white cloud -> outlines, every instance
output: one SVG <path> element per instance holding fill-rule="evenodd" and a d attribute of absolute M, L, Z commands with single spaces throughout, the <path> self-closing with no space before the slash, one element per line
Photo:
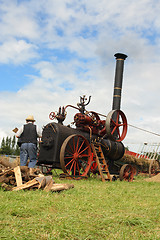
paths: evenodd
<path fill-rule="evenodd" d="M 87 109 L 96 111 L 105 114 L 111 110 L 115 67 L 115 61 L 113 55 L 119 51 L 127 54 L 128 58 L 125 62 L 125 66 L 122 97 L 122 110 L 126 113 L 129 123 L 154 132 L 160 132 L 159 109 L 160 96 L 159 95 L 160 84 L 159 77 L 159 69 L 160 61 L 159 52 L 160 48 L 159 37 L 160 30 L 159 25 L 160 20 L 159 9 L 160 2 L 151 0 L 133 1 L 124 0 L 122 1 L 113 0 L 106 3 L 106 0 L 78 1 L 58 1 L 45 0 L 37 1 L 8 1 L 2 1 L 0 8 L 1 13 L 0 24 L 1 31 L 0 42 L 0 62 L 7 64 L 20 64 L 25 63 L 29 64 L 37 71 L 37 75 L 32 75 L 28 72 L 28 76 L 32 81 L 27 85 L 25 84 L 18 92 L 14 93 L 6 92 L 1 94 L 0 99 L 1 103 L 0 110 L 3 116 L 0 121 L 4 130 L 3 134 L 9 134 L 11 129 L 22 124 L 28 114 L 33 114 L 37 120 L 37 122 L 41 127 L 49 121 L 48 115 L 52 111 L 56 111 L 60 105 L 65 105 L 70 104 L 75 105 L 79 100 L 79 96 L 84 94 L 92 96 L 91 102 Z M 159 138 L 144 132 L 129 127 L 129 131 L 125 141 L 131 142 L 135 141 L 140 142 L 144 141 L 159 140 Z M 76 112 L 68 110 L 67 122 L 73 121 L 73 114 Z M 69 89 L 65 89 L 67 84 Z"/>
<path fill-rule="evenodd" d="M 4 41 L 8 39 L 9 38 L 15 37 L 22 38 L 27 38 L 30 40 L 36 39 L 41 36 L 39 36 L 40 32 L 33 15 L 33 9 L 28 9 L 24 2 L 18 4 L 17 1 L 13 0 L 14 1 L 1 1 L 0 12 L 1 12 L 0 19 L 0 28 L 1 30 L 0 41 Z"/>
<path fill-rule="evenodd" d="M 23 40 L 17 40 L 14 39 L 7 41 L 0 45 L 0 53 L 1 51 L 0 58 L 0 63 L 7 63 L 20 64 L 20 65 L 38 56 L 35 50 L 36 50 L 36 46 L 33 45 L 28 43 Z"/>

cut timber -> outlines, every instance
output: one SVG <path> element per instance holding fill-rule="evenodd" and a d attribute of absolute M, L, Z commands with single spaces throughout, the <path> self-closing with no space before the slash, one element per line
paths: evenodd
<path fill-rule="evenodd" d="M 18 163 L 19 163 L 18 157 L 15 157 L 17 158 L 13 161 L 15 162 L 11 162 L 10 163 L 9 158 L 10 157 L 0 156 L 0 165 L 1 165 L 5 167 L 13 168 L 19 165 Z"/>
<path fill-rule="evenodd" d="M 12 188 L 12 191 L 16 191 L 24 189 L 27 189 L 34 186 L 35 185 L 39 185 L 38 181 L 36 179 L 32 179 L 34 180 L 31 180 L 27 182 L 26 183 L 21 185 L 18 187 L 16 187 Z"/>
<path fill-rule="evenodd" d="M 39 185 L 38 189 L 43 188 L 45 187 L 46 183 L 46 177 L 44 176 L 40 176 L 42 177 L 36 177 L 35 179 L 38 181 Z"/>
<path fill-rule="evenodd" d="M 18 166 L 14 168 L 15 177 L 16 179 L 17 186 L 18 188 L 21 184 L 22 186 L 22 180 L 21 171 L 19 166 Z"/>
<path fill-rule="evenodd" d="M 13 188 L 5 183 L 3 183 L 2 182 L 1 187 L 8 191 L 11 191 L 12 189 Z"/>
<path fill-rule="evenodd" d="M 67 190 L 71 188 L 74 188 L 74 184 L 53 184 L 53 185 L 50 190 L 52 191 L 56 191 Z"/>
<path fill-rule="evenodd" d="M 2 175 L 9 174 L 13 172 L 13 169 L 11 168 L 4 170 L 0 173 L 0 177 Z"/>
<path fill-rule="evenodd" d="M 5 158 L 0 159 L 0 164 L 4 166 L 4 167 L 8 167 L 11 168 L 16 166 L 12 163 L 10 163 L 8 159 L 4 157 Z"/>
<path fill-rule="evenodd" d="M 14 171 L 11 167 L 10 169 L 4 170 L 4 171 L 0 173 L 0 183 L 9 183 L 10 179 L 10 176 L 14 176 Z"/>
<path fill-rule="evenodd" d="M 44 189 L 44 191 L 49 192 L 50 191 L 52 187 L 54 182 L 53 179 L 52 179 L 48 180 L 48 181 Z"/>

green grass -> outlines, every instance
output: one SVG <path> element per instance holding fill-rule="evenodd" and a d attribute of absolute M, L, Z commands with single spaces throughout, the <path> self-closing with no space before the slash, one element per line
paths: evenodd
<path fill-rule="evenodd" d="M 91 178 L 87 180 L 73 181 L 75 180 L 59 180 L 55 175 L 53 177 L 56 183 L 73 183 L 76 188 L 58 193 L 47 193 L 42 190 L 11 192 L 0 190 L 0 239 L 19 239 L 28 240 L 62 239 L 91 239 L 99 240 L 104 239 L 152 239 L 160 239 L 160 183 L 146 182 L 141 177 L 137 177 L 133 183 L 119 181 L 102 183 L 100 179 Z"/>

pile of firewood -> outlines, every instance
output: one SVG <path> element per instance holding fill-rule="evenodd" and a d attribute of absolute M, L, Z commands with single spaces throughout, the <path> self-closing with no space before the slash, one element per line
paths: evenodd
<path fill-rule="evenodd" d="M 32 172 L 33 173 L 30 173 L 30 169 L 26 166 L 16 166 L 15 163 L 11 163 L 5 159 L 1 159 L 0 162 L 0 183 L 1 187 L 5 189 L 5 190 L 14 191 L 25 189 L 31 190 L 32 189 L 42 189 L 45 191 L 57 191 L 66 190 L 74 187 L 74 185 L 72 184 L 56 184 L 53 179 L 52 176 L 46 176 L 41 172 L 39 168 L 34 168 Z"/>

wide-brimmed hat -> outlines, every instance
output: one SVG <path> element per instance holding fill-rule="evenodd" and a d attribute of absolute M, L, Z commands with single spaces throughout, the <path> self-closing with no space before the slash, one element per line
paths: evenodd
<path fill-rule="evenodd" d="M 31 115 L 29 115 L 26 119 L 26 121 L 30 121 L 35 122 L 35 120 L 33 116 Z"/>

